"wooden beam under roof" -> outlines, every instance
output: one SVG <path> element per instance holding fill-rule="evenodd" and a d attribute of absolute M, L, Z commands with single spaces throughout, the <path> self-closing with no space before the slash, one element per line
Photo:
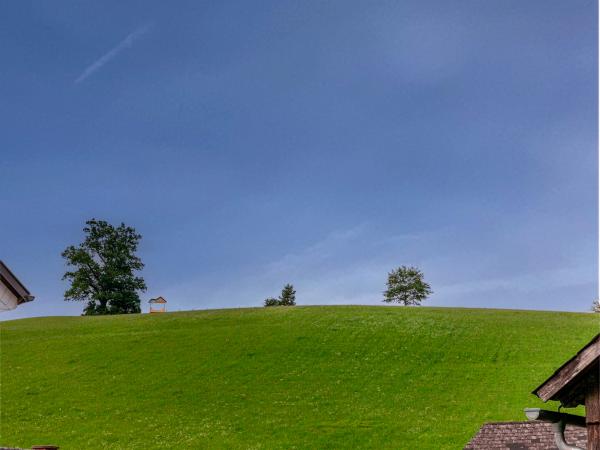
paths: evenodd
<path fill-rule="evenodd" d="M 25 286 L 11 271 L 0 259 L 0 280 L 7 288 L 17 299 L 18 304 L 24 303 L 30 301 L 34 300 L 34 297 Z"/>

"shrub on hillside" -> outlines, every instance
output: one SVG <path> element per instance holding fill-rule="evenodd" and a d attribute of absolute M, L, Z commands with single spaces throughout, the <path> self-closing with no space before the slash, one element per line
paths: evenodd
<path fill-rule="evenodd" d="M 272 297 L 265 299 L 264 304 L 265 307 L 276 306 L 295 306 L 295 296 L 296 292 L 291 284 L 286 284 L 282 290 L 281 295 L 277 299 Z"/>
<path fill-rule="evenodd" d="M 279 300 L 275 298 L 270 297 L 270 298 L 265 299 L 264 304 L 265 307 L 275 306 L 279 306 L 280 304 Z"/>

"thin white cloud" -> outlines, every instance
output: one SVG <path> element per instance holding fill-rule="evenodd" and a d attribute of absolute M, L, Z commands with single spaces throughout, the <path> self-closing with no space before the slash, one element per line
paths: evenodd
<path fill-rule="evenodd" d="M 76 84 L 80 83 L 92 75 L 113 59 L 124 50 L 131 47 L 133 43 L 149 31 L 152 26 L 150 22 L 133 31 L 114 47 L 86 68 L 75 81 Z"/>
<path fill-rule="evenodd" d="M 512 291 L 520 294 L 519 297 L 538 291 L 545 291 L 553 289 L 567 288 L 594 283 L 593 273 L 588 266 L 574 267 L 560 268 L 536 272 L 532 272 L 512 277 L 479 280 L 462 282 L 439 286 L 438 291 L 447 297 L 459 297 L 473 294 L 484 293 L 492 291 Z"/>

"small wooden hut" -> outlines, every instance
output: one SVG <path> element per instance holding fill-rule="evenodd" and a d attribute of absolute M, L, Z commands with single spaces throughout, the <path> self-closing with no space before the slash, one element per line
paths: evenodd
<path fill-rule="evenodd" d="M 166 305 L 167 301 L 161 296 L 149 300 L 150 307 L 149 309 L 149 313 L 162 313 L 166 312 Z"/>
<path fill-rule="evenodd" d="M 20 304 L 34 300 L 34 296 L 28 290 L 2 261 L 0 261 L 0 311 L 6 311 L 14 309 Z"/>

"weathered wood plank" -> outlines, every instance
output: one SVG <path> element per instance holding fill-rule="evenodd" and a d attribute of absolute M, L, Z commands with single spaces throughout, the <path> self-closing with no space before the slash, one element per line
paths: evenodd
<path fill-rule="evenodd" d="M 585 403 L 586 413 L 586 425 L 588 437 L 587 440 L 587 450 L 600 450 L 600 387 L 596 377 L 596 382 L 588 386 L 588 389 L 586 393 Z"/>
<path fill-rule="evenodd" d="M 561 389 L 567 385 L 600 357 L 600 340 L 598 335 L 593 342 L 585 348 L 578 354 L 557 371 L 554 375 L 544 382 L 535 392 L 543 401 L 547 401 L 557 394 Z"/>

